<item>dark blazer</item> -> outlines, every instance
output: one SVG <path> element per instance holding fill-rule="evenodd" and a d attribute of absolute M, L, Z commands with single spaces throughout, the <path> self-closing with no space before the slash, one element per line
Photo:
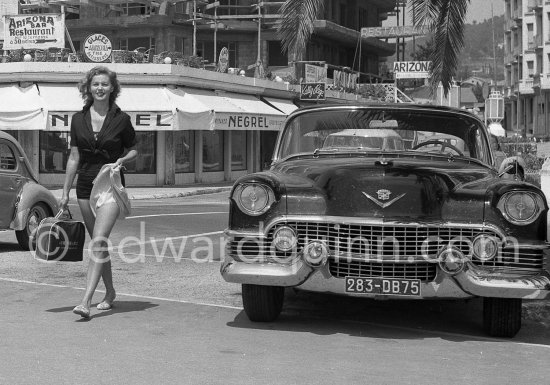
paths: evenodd
<path fill-rule="evenodd" d="M 86 106 L 83 110 L 74 114 L 72 118 L 70 133 L 71 133 L 70 146 L 78 147 L 80 155 L 79 173 L 86 172 L 97 173 L 105 163 L 113 163 L 122 156 L 125 150 L 132 147 L 136 144 L 136 136 L 135 131 L 128 114 L 124 113 L 116 104 L 113 104 L 107 114 L 101 129 L 99 133 L 95 137 L 92 127 L 91 121 L 90 106 Z"/>

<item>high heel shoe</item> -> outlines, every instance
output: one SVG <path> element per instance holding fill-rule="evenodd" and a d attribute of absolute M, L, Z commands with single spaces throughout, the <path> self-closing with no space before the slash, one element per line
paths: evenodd
<path fill-rule="evenodd" d="M 80 315 L 82 318 L 86 318 L 86 319 L 90 318 L 90 309 L 87 308 L 82 305 L 78 305 L 73 309 L 73 313 Z"/>

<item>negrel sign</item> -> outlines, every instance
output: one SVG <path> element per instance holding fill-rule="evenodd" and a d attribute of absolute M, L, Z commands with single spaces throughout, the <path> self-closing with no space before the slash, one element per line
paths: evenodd
<path fill-rule="evenodd" d="M 112 52 L 112 45 L 109 39 L 105 35 L 97 33 L 98 34 L 93 34 L 87 37 L 84 44 L 84 52 L 86 56 L 90 61 L 97 62 L 102 62 L 108 60 Z"/>

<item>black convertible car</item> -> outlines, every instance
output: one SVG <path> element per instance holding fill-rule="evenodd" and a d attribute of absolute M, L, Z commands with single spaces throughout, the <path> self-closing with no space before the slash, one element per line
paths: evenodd
<path fill-rule="evenodd" d="M 252 321 L 273 321 L 282 311 L 285 286 L 305 290 L 374 298 L 453 299 L 483 297 L 483 324 L 489 335 L 513 337 L 521 327 L 522 299 L 542 299 L 550 296 L 550 276 L 547 269 L 547 201 L 540 189 L 522 180 L 523 170 L 515 159 L 507 159 L 497 168 L 486 128 L 480 120 L 466 111 L 442 107 L 398 104 L 392 105 L 329 105 L 300 109 L 291 115 L 279 136 L 270 170 L 241 177 L 232 187 L 227 250 L 221 272 L 225 280 L 242 284 L 243 306 Z"/>

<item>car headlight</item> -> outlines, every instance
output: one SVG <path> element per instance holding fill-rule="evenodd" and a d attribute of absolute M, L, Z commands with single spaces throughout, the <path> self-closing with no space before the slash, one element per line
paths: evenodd
<path fill-rule="evenodd" d="M 481 261 L 488 261 L 492 259 L 497 255 L 499 247 L 499 241 L 496 237 L 489 235 L 485 234 L 481 234 L 474 239 L 473 244 L 473 253 L 475 257 Z"/>
<path fill-rule="evenodd" d="M 516 192 L 509 192 L 503 195 L 498 202 L 497 207 L 500 210 L 507 220 L 516 225 L 527 225 L 535 221 L 543 210 L 544 208 L 544 201 L 540 195 L 532 192 L 518 191 Z"/>
<path fill-rule="evenodd" d="M 273 234 L 273 244 L 276 249 L 280 251 L 286 252 L 292 250 L 297 244 L 298 238 L 297 240 L 297 235 L 294 229 L 290 227 L 286 226 L 281 226 L 276 229 Z"/>
<path fill-rule="evenodd" d="M 257 183 L 244 183 L 246 184 L 241 184 L 235 188 L 232 198 L 234 200 L 241 211 L 249 215 L 256 216 L 263 214 L 268 210 L 275 200 L 274 194 L 272 189 L 265 185 Z"/>

